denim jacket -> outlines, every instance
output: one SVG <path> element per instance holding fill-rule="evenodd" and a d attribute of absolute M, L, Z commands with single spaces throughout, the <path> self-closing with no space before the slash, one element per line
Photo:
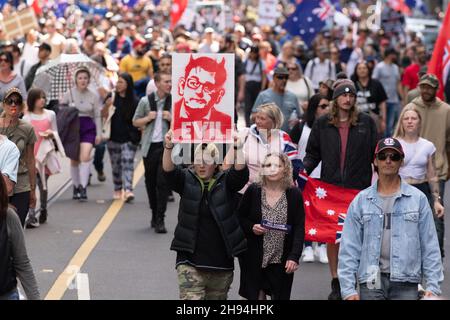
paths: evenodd
<path fill-rule="evenodd" d="M 402 181 L 401 186 L 401 191 L 395 199 L 391 221 L 390 281 L 420 283 L 423 276 L 426 281 L 426 289 L 437 295 L 441 294 L 440 283 L 443 279 L 441 256 L 432 212 L 427 199 L 423 193 L 414 187 Z M 370 187 L 360 192 L 350 204 L 345 221 L 339 253 L 338 273 L 343 299 L 356 294 L 356 278 L 361 283 L 365 283 L 373 274 L 372 270 L 379 270 L 381 247 L 383 231 L 384 217 L 381 206 L 381 201 L 377 191 L 377 182 Z"/>

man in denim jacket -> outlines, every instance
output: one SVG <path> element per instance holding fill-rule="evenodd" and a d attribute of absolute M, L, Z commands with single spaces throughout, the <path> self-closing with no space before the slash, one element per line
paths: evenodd
<path fill-rule="evenodd" d="M 378 141 L 374 163 L 378 171 L 379 179 L 375 184 L 359 193 L 351 203 L 345 221 L 339 253 L 338 275 L 341 286 L 341 294 L 344 300 L 373 300 L 418 299 L 418 284 L 425 280 L 425 297 L 441 295 L 440 283 L 443 279 L 442 265 L 436 231 L 431 210 L 426 197 L 422 192 L 402 181 L 398 173 L 403 162 L 404 154 L 398 139 L 386 138 Z M 356 280 L 360 286 L 360 294 L 356 289 Z"/>

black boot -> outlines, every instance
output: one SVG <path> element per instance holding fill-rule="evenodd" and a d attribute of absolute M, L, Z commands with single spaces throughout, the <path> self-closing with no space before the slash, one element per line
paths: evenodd
<path fill-rule="evenodd" d="M 341 290 L 340 285 L 338 278 L 333 278 L 331 284 L 332 291 L 331 292 L 328 297 L 328 300 L 342 300 L 341 294 Z"/>
<path fill-rule="evenodd" d="M 79 190 L 79 198 L 80 202 L 86 202 L 88 199 L 87 194 L 87 190 L 81 186 L 79 188 L 80 192 Z"/>
<path fill-rule="evenodd" d="M 80 199 L 80 187 L 82 186 L 73 186 L 73 199 L 76 200 Z"/>
<path fill-rule="evenodd" d="M 47 209 L 42 209 L 40 210 L 39 223 L 41 224 L 46 223 L 48 214 L 47 211 Z"/>
<path fill-rule="evenodd" d="M 165 227 L 164 219 L 164 215 L 157 217 L 155 228 L 155 232 L 158 233 L 167 233 L 167 231 Z"/>
<path fill-rule="evenodd" d="M 151 223 L 150 221 L 151 228 L 155 228 L 156 226 L 156 215 L 153 211 L 152 214 Z"/>

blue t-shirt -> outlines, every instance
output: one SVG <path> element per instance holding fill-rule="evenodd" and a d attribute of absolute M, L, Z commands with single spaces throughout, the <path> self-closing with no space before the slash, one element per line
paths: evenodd
<path fill-rule="evenodd" d="M 270 88 L 261 92 L 260 92 L 257 98 L 253 107 L 252 112 L 257 112 L 257 107 L 264 104 L 273 102 L 279 107 L 283 114 L 284 118 L 284 122 L 281 128 L 284 132 L 289 132 L 289 127 L 288 122 L 294 110 L 296 115 L 300 115 L 299 104 L 297 98 L 293 92 L 287 91 L 282 94 L 276 93 Z"/>

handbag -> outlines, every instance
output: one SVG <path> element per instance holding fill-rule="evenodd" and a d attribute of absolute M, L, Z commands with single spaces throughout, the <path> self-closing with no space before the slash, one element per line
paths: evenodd
<path fill-rule="evenodd" d="M 109 140 L 111 135 L 111 120 L 113 115 L 114 115 L 116 108 L 113 104 L 114 102 L 114 91 L 111 98 L 112 102 L 111 104 L 108 108 L 108 112 L 105 119 L 102 116 L 102 131 L 101 138 L 104 140 Z"/>

